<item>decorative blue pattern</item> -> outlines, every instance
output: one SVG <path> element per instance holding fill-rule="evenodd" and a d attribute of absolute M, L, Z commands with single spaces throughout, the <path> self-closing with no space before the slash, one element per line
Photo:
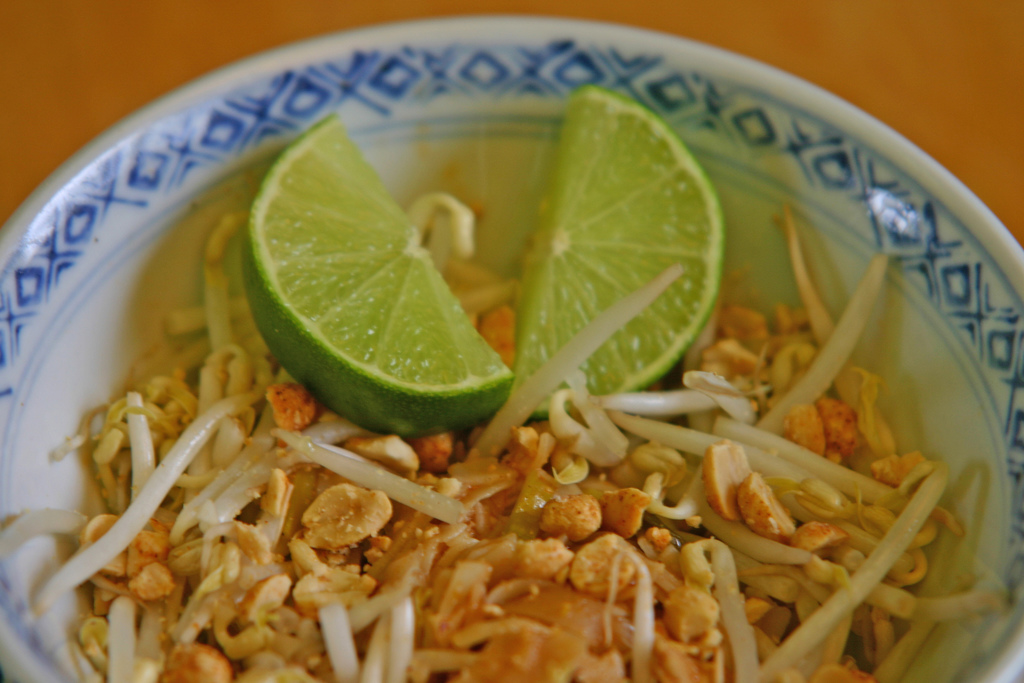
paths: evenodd
<path fill-rule="evenodd" d="M 939 224 L 936 200 L 898 180 L 904 175 L 881 155 L 818 120 L 748 88 L 711 79 L 699 72 L 673 68 L 656 54 L 624 54 L 617 49 L 560 40 L 537 45 L 493 47 L 465 44 L 425 48 L 405 46 L 389 50 L 358 50 L 335 59 L 286 70 L 186 112 L 169 121 L 161 134 L 143 134 L 114 150 L 89 167 L 44 213 L 42 237 L 26 247 L 6 266 L 0 285 L 0 400 L 13 394 L 10 370 L 19 357 L 21 335 L 115 212 L 144 212 L 155 197 L 174 192 L 187 183 L 196 169 L 216 167 L 267 144 L 280 144 L 328 112 L 358 110 L 387 121 L 397 106 L 449 97 L 486 98 L 561 98 L 577 86 L 594 83 L 616 89 L 646 104 L 681 129 L 710 132 L 757 155 L 772 155 L 792 162 L 809 185 L 864 204 L 871 221 L 876 248 L 897 257 L 907 278 L 960 333 L 962 343 L 1005 387 L 1005 437 L 1016 512 L 1024 509 L 1024 340 L 1019 303 L 999 272 L 967 241 L 962 227 Z M 1024 516 L 1017 514 L 1011 532 L 1012 564 L 1007 577 L 1012 588 L 1024 580 Z M 11 622 L 18 623 L 18 607 L 0 590 L 0 604 Z"/>

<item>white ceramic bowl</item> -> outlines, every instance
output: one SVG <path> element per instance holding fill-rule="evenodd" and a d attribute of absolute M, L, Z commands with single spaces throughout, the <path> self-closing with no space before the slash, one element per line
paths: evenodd
<path fill-rule="evenodd" d="M 729 288 L 755 305 L 795 299 L 782 240 L 770 218 L 787 202 L 813 230 L 804 230 L 813 270 L 836 312 L 873 252 L 891 254 L 883 312 L 856 353 L 860 363 L 883 374 L 890 389 L 882 399 L 904 451 L 916 448 L 950 463 L 953 475 L 948 501 L 970 528 L 967 541 L 945 544 L 933 558 L 932 573 L 951 582 L 967 571 L 1019 594 L 1024 572 L 1024 408 L 1017 400 L 1024 385 L 1024 253 L 1003 226 L 971 193 L 930 158 L 891 130 L 828 93 L 754 61 L 675 37 L 611 25 L 529 18 L 470 18 L 399 24 L 329 36 L 255 56 L 180 89 L 115 126 L 60 168 L 15 214 L 0 234 L 0 518 L 45 506 L 99 510 L 86 469 L 75 457 L 52 463 L 47 454 L 75 431 L 82 415 L 123 387 L 134 362 L 161 337 L 161 317 L 170 307 L 198 302 L 203 237 L 224 207 L 243 204 L 259 174 L 254 170 L 308 125 L 330 112 L 338 112 L 401 203 L 423 191 L 441 189 L 485 206 L 482 258 L 498 269 L 511 269 L 531 223 L 566 93 L 582 83 L 598 83 L 631 95 L 668 118 L 699 157 L 719 190 L 727 217 Z M 39 619 L 29 616 L 30 597 L 68 547 L 40 538 L 0 565 L 0 661 L 9 680 L 56 681 L 68 677 L 66 643 L 78 605 L 70 598 Z M 937 628 L 907 681 L 1010 681 L 1024 661 L 1023 605 L 1006 617 Z"/>

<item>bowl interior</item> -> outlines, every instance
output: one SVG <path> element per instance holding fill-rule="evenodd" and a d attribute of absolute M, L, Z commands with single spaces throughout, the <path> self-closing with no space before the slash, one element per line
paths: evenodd
<path fill-rule="evenodd" d="M 728 227 L 726 292 L 731 299 L 769 312 L 774 302 L 798 303 L 783 240 L 772 219 L 788 203 L 798 218 L 813 274 L 834 314 L 838 314 L 871 255 L 881 250 L 892 256 L 883 300 L 854 361 L 884 377 L 888 386 L 879 403 L 894 426 L 901 452 L 918 449 L 951 464 L 952 485 L 945 501 L 969 527 L 964 540 L 945 535 L 931 555 L 931 571 L 923 591 L 948 591 L 968 576 L 1017 592 L 1024 567 L 1020 543 L 1024 522 L 1017 485 L 1024 442 L 1014 401 L 1018 387 L 1020 275 L 1005 268 L 1005 254 L 993 254 L 999 225 L 945 195 L 965 192 L 919 153 L 864 116 L 805 84 L 739 58 L 673 38 L 615 27 L 569 22 L 503 19 L 432 22 L 335 36 L 250 60 L 167 99 L 97 142 L 89 160 L 67 170 L 30 217 L 5 228 L 25 235 L 4 257 L 0 297 L 0 517 L 39 507 L 100 509 L 85 467 L 74 455 L 55 463 L 46 455 L 77 431 L 82 416 L 138 377 L 169 361 L 161 354 L 162 318 L 171 309 L 200 302 L 203 238 L 225 211 L 246 207 L 270 158 L 300 130 L 336 111 L 402 205 L 424 191 L 446 190 L 484 211 L 479 228 L 480 259 L 512 276 L 529 234 L 551 161 L 564 97 L 577 85 L 594 82 L 631 94 L 666 117 L 698 156 L 720 192 Z M 29 681 L 69 674 L 72 617 L 82 606 L 70 598 L 39 619 L 30 616 L 29 598 L 69 548 L 41 538 L 0 565 L 0 659 L 7 673 Z M 1024 607 L 1003 618 L 942 625 L 933 632 L 907 681 L 994 680 L 1010 675 L 1008 647 Z"/>

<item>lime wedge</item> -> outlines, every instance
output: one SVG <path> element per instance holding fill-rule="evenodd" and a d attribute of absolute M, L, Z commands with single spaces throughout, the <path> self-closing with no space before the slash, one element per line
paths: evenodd
<path fill-rule="evenodd" d="M 470 426 L 491 415 L 507 398 L 513 375 L 479 335 L 420 244 L 418 233 L 351 140 L 339 119 L 332 116 L 317 124 L 285 150 L 271 168 L 252 207 L 243 267 L 245 287 L 259 331 L 282 366 L 332 410 L 373 431 L 411 435 Z"/>
<path fill-rule="evenodd" d="M 583 366 L 591 393 L 600 394 L 641 389 L 661 376 L 676 362 L 706 322 L 718 293 L 724 245 L 723 217 L 718 198 L 707 176 L 673 130 L 658 116 L 640 104 L 601 88 L 591 86 L 578 89 L 570 98 L 560 140 L 555 169 L 541 213 L 540 225 L 527 256 L 518 320 L 515 375 L 521 383 L 601 311 L 678 261 L 685 272 L 658 300 L 606 342 Z"/>

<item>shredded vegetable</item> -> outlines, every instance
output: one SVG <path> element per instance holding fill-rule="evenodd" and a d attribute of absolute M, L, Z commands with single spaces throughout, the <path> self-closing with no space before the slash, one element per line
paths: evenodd
<path fill-rule="evenodd" d="M 142 529 L 170 490 L 176 480 L 211 436 L 213 429 L 220 419 L 251 404 L 259 397 L 249 394 L 223 399 L 191 423 L 148 480 L 133 503 L 101 539 L 77 553 L 45 584 L 36 601 L 35 610 L 37 614 L 46 610 L 57 597 L 83 583 L 129 545 Z"/>
<path fill-rule="evenodd" d="M 791 635 L 762 667 L 762 676 L 767 679 L 793 665 L 819 643 L 858 604 L 864 600 L 872 588 L 879 583 L 908 545 L 924 523 L 945 489 L 948 477 L 948 468 L 943 464 L 938 464 L 935 470 L 922 484 L 877 548 L 851 577 L 849 589 L 837 592 Z"/>
<path fill-rule="evenodd" d="M 762 313 L 725 301 L 678 368 L 651 390 L 591 397 L 582 367 L 596 349 L 660 295 L 681 273 L 672 267 L 598 316 L 520 386 L 493 419 L 475 429 L 409 438 L 373 433 L 327 410 L 269 359 L 244 303 L 230 300 L 222 260 L 242 215 L 230 215 L 214 228 L 205 253 L 205 307 L 178 311 L 167 323 L 175 334 L 207 333 L 203 353 L 184 369 L 146 380 L 89 415 L 65 449 L 80 448 L 97 475 L 108 510 L 92 517 L 59 510 L 27 511 L 0 532 L 0 559 L 41 534 L 79 535 L 79 550 L 45 582 L 33 606 L 39 614 L 77 585 L 90 595 L 91 612 L 78 627 L 76 646 L 83 679 L 154 682 L 194 674 L 215 683 L 311 683 L 484 682 L 509 679 L 543 682 L 709 680 L 736 683 L 820 682 L 841 675 L 887 683 L 899 681 L 937 622 L 985 618 L 1005 611 L 1008 594 L 964 581 L 951 596 L 915 585 L 933 575 L 928 554 L 937 537 L 964 532 L 949 508 L 939 508 L 949 468 L 931 455 L 880 453 L 894 446 L 876 400 L 881 378 L 847 364 L 874 307 L 887 269 L 884 255 L 874 258 L 834 328 L 806 266 L 787 210 L 787 237 L 804 310 L 779 306 L 773 329 Z M 512 301 L 518 285 L 472 262 L 473 212 L 447 195 L 430 195 L 409 209 L 434 259 L 473 317 Z M 547 399 L 548 419 L 529 420 Z M 849 377 L 859 379 L 852 399 Z"/>

